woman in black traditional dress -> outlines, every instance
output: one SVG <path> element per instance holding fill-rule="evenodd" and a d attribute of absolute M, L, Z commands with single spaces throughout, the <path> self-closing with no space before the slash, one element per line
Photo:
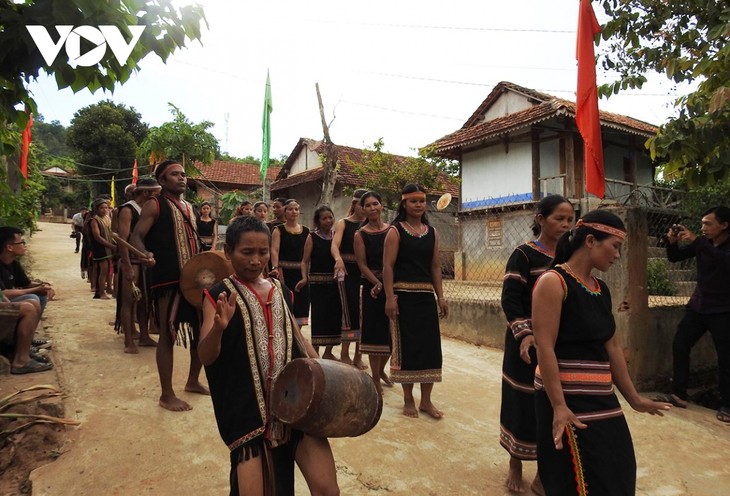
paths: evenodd
<path fill-rule="evenodd" d="M 309 229 L 298 222 L 300 214 L 300 207 L 296 200 L 290 199 L 284 203 L 285 217 L 285 223 L 276 227 L 272 234 L 272 246 L 271 250 L 272 270 L 277 271 L 278 279 L 283 282 L 289 290 L 293 290 L 302 277 L 301 266 L 305 243 L 309 234 Z M 308 325 L 310 300 L 308 287 L 304 286 L 301 290 L 293 293 L 293 313 L 299 325 Z"/>
<path fill-rule="evenodd" d="M 202 250 L 207 251 L 215 249 L 218 236 L 218 230 L 217 221 L 211 217 L 212 208 L 208 201 L 206 201 L 201 204 L 200 210 L 201 214 L 199 219 L 197 221 L 197 228 L 198 234 L 202 243 Z"/>
<path fill-rule="evenodd" d="M 537 460 L 534 403 L 534 373 L 537 362 L 531 320 L 531 295 L 536 279 L 551 266 L 557 241 L 561 235 L 569 229 L 574 219 L 573 205 L 560 195 L 549 195 L 539 202 L 532 228 L 537 238 L 516 248 L 507 262 L 501 300 L 502 308 L 508 321 L 505 339 L 502 373 L 502 397 L 500 419 L 500 443 L 511 456 L 506 484 L 509 490 L 515 492 L 524 492 L 522 474 L 522 460 Z M 532 490 L 537 494 L 544 494 L 538 475 L 532 483 Z"/>
<path fill-rule="evenodd" d="M 426 215 L 426 195 L 423 187 L 411 183 L 403 189 L 398 213 L 386 237 L 383 260 L 383 281 L 386 298 L 385 311 L 391 321 L 391 331 L 393 351 L 391 358 L 391 380 L 402 384 L 404 393 L 404 416 L 417 417 L 419 410 L 437 419 L 443 418 L 443 413 L 430 401 L 434 383 L 442 380 L 442 359 L 439 317 L 448 317 L 448 307 L 443 295 L 441 270 L 438 247 L 438 235 L 435 229 L 429 225 Z M 413 396 L 413 386 L 416 382 L 420 384 L 421 399 L 417 409 Z"/>
<path fill-rule="evenodd" d="M 563 234 L 556 247 L 555 267 L 542 275 L 535 285 L 532 303 L 532 323 L 537 346 L 538 366 L 535 373 L 535 402 L 537 421 L 537 453 L 539 475 L 548 496 L 592 495 L 627 496 L 635 494 L 636 466 L 633 445 L 628 427 L 613 387 L 614 382 L 631 407 L 637 411 L 661 415 L 672 405 L 647 399 L 638 394 L 628 373 L 625 357 L 615 329 L 611 298 L 607 285 L 592 275 L 593 268 L 606 272 L 620 257 L 620 250 L 626 235 L 624 224 L 616 215 L 604 210 L 596 210 L 587 214 L 577 222 L 574 229 Z"/>
<path fill-rule="evenodd" d="M 313 221 L 316 228 L 306 240 L 301 266 L 302 279 L 297 283 L 295 291 L 299 292 L 309 284 L 311 304 L 311 343 L 319 353 L 319 346 L 325 346 L 325 350 L 321 357 L 327 359 L 336 359 L 332 352 L 332 347 L 340 344 L 341 328 L 341 313 L 339 293 L 333 270 L 334 262 L 331 253 L 331 245 L 333 237 L 334 214 L 331 208 L 327 206 L 320 206 L 315 211 Z"/>
<path fill-rule="evenodd" d="M 370 366 L 377 390 L 382 395 L 381 379 L 387 386 L 392 387 L 393 383 L 385 372 L 385 366 L 391 354 L 391 341 L 388 318 L 385 312 L 385 298 L 382 281 L 383 253 L 385 238 L 390 226 L 382 221 L 381 215 L 383 207 L 379 193 L 369 191 L 362 196 L 360 202 L 368 222 L 355 233 L 354 249 L 358 266 L 362 275 L 361 298 L 361 352 L 369 356 Z"/>
<path fill-rule="evenodd" d="M 359 189 L 354 192 L 348 217 L 341 219 L 337 222 L 331 251 L 335 262 L 334 271 L 338 281 L 342 306 L 341 362 L 349 364 L 353 364 L 361 369 L 367 368 L 362 362 L 362 355 L 360 351 L 360 317 L 359 298 L 361 275 L 354 255 L 354 237 L 355 233 L 365 219 L 360 203 L 360 199 L 367 190 Z M 355 343 L 356 347 L 353 360 L 349 356 L 349 349 L 350 343 Z"/>

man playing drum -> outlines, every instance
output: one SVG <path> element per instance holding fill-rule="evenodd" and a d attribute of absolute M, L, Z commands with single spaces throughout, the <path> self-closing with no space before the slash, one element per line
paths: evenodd
<path fill-rule="evenodd" d="M 256 217 L 241 217 L 230 224 L 226 232 L 225 253 L 233 266 L 234 274 L 203 292 L 203 318 L 199 351 L 210 384 L 215 415 L 221 437 L 230 449 L 231 473 L 231 495 L 289 496 L 294 494 L 294 461 L 298 465 L 308 485 L 311 494 L 321 496 L 339 495 L 333 454 L 326 438 L 314 437 L 287 426 L 271 417 L 271 384 L 287 363 L 296 358 L 317 355 L 311 345 L 303 339 L 292 315 L 287 310 L 280 281 L 262 278 L 262 269 L 268 265 L 271 235 L 268 227 Z"/>
<path fill-rule="evenodd" d="M 144 204 L 139 220 L 130 238 L 131 244 L 141 251 L 147 252 L 152 297 L 153 312 L 160 334 L 156 357 L 162 392 L 159 401 L 160 406 L 172 411 L 184 411 L 192 409 L 191 405 L 176 396 L 172 386 L 173 346 L 177 341 L 186 346 L 189 339 L 191 359 L 185 391 L 200 394 L 210 394 L 207 388 L 200 383 L 199 377 L 202 366 L 196 349 L 199 326 L 197 310 L 182 297 L 179 282 L 181 269 L 189 259 L 198 253 L 199 248 L 192 206 L 183 199 L 187 184 L 186 174 L 182 166 L 175 161 L 169 160 L 156 165 L 155 176 L 162 188 L 160 197 L 151 199 Z"/>

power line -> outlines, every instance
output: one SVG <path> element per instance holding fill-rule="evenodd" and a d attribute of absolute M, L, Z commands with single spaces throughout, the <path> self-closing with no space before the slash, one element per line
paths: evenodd
<path fill-rule="evenodd" d="M 369 27 L 381 27 L 403 29 L 426 29 L 445 30 L 468 31 L 493 32 L 535 33 L 568 34 L 575 34 L 576 30 L 559 30 L 541 29 L 509 28 L 476 27 L 470 26 L 448 26 L 430 25 L 408 24 L 382 23 L 372 23 L 342 20 L 332 20 L 307 18 L 299 19 L 296 20 L 308 22 L 332 24 L 344 24 Z"/>
<path fill-rule="evenodd" d="M 353 105 L 377 109 L 392 112 L 412 115 L 437 118 L 450 120 L 454 120 L 462 122 L 466 120 L 465 118 L 460 118 L 424 113 L 401 110 L 395 109 L 374 105 L 359 102 L 355 102 L 346 100 L 339 100 L 343 103 L 347 103 Z"/>

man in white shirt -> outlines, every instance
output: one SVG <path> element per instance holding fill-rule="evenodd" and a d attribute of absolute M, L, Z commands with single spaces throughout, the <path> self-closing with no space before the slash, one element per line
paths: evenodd
<path fill-rule="evenodd" d="M 75 237 L 76 243 L 75 253 L 79 252 L 80 243 L 82 238 L 82 232 L 85 214 L 88 212 L 88 208 L 82 207 L 79 212 L 73 215 L 72 220 L 72 232 Z"/>

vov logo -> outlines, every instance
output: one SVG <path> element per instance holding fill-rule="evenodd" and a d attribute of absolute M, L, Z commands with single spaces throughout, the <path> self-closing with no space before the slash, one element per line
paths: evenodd
<path fill-rule="evenodd" d="M 27 29 L 48 66 L 52 66 L 65 42 L 69 65 L 88 67 L 99 63 L 106 53 L 107 43 L 120 65 L 125 65 L 129 55 L 140 38 L 146 26 L 142 25 L 127 26 L 132 35 L 132 40 L 128 44 L 119 29 L 112 25 L 105 25 L 96 27 L 85 25 L 75 27 L 71 25 L 60 25 L 54 26 L 59 36 L 57 43 L 53 41 L 46 27 L 39 25 L 27 25 Z M 96 46 L 81 55 L 81 37 Z"/>

